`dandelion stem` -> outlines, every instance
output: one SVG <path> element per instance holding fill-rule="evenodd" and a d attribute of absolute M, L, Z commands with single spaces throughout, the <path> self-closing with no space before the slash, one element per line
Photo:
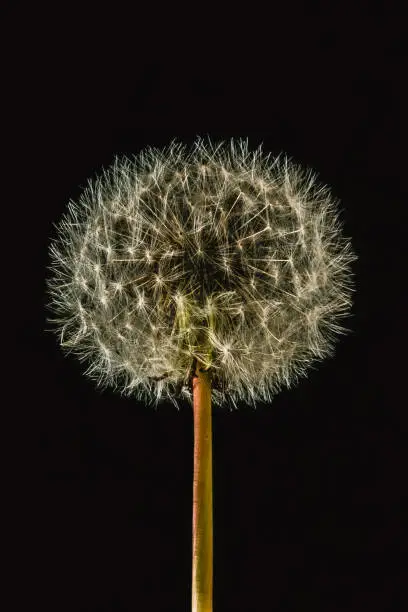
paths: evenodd
<path fill-rule="evenodd" d="M 195 366 L 195 374 L 193 378 L 194 443 L 193 509 L 192 550 L 192 612 L 212 612 L 213 570 L 213 525 L 212 492 L 212 444 L 211 385 L 209 372 L 203 371 L 201 363 L 197 360 Z"/>

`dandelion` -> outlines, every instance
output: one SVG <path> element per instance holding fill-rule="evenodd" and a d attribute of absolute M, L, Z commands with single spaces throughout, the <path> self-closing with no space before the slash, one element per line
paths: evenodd
<path fill-rule="evenodd" d="M 68 210 L 57 227 L 57 237 L 51 242 L 51 273 L 48 284 L 55 327 L 62 347 L 77 354 L 88 366 L 86 373 L 102 386 L 112 386 L 120 392 L 156 406 L 168 399 L 179 409 L 179 400 L 194 406 L 193 566 L 192 608 L 197 611 L 212 610 L 212 505 L 211 406 L 235 408 L 240 403 L 270 402 L 282 388 L 293 386 L 317 361 L 333 355 L 337 337 L 348 331 L 341 323 L 349 314 L 353 289 L 351 263 L 356 259 L 349 240 L 342 235 L 338 204 L 328 188 L 318 182 L 316 174 L 297 165 L 282 153 L 274 158 L 264 154 L 261 147 L 251 152 L 245 139 L 216 144 L 197 138 L 191 150 L 175 141 L 163 150 L 148 148 L 135 158 L 117 158 L 109 169 L 88 184 L 77 203 L 70 202 Z"/>

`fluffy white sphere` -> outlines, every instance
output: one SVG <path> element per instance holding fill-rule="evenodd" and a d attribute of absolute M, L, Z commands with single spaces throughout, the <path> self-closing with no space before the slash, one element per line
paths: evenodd
<path fill-rule="evenodd" d="M 318 360 L 333 354 L 336 336 L 347 331 L 339 322 L 348 314 L 353 290 L 351 264 L 356 258 L 339 222 L 337 205 L 328 188 L 318 183 L 315 174 L 292 163 L 284 154 L 274 158 L 264 155 L 260 147 L 252 153 L 243 139 L 215 145 L 198 137 L 191 150 L 174 141 L 164 150 L 149 148 L 133 159 L 118 158 L 108 170 L 90 182 L 77 203 L 70 203 L 51 245 L 50 303 L 62 347 L 72 350 L 89 363 L 86 373 L 103 385 L 112 385 L 123 393 L 154 404 L 169 398 L 178 406 L 178 397 L 192 402 L 191 377 L 196 358 L 211 372 L 213 404 L 220 405 L 268 401 L 284 386 L 290 386 Z"/>

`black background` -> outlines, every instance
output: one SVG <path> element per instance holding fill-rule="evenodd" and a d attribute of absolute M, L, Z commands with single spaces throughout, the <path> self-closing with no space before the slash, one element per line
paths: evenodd
<path fill-rule="evenodd" d="M 11 369 L 4 382 L 5 412 L 17 417 L 9 460 L 14 510 L 9 568 L 16 583 L 13 594 L 38 609 L 92 611 L 125 610 L 178 611 L 191 609 L 192 414 L 188 405 L 179 411 L 166 403 L 156 410 L 93 387 L 74 358 L 63 357 L 53 334 L 46 332 L 45 283 L 49 241 L 69 199 L 76 199 L 89 178 L 116 155 L 137 153 L 148 145 L 163 147 L 174 137 L 191 144 L 197 134 L 217 141 L 241 136 L 275 154 L 284 151 L 300 163 L 314 168 L 342 202 L 344 228 L 359 258 L 354 267 L 356 290 L 349 335 L 339 341 L 335 358 L 321 364 L 293 390 L 280 393 L 271 406 L 213 412 L 214 504 L 214 611 L 314 610 L 319 611 L 405 609 L 407 525 L 401 502 L 406 495 L 407 427 L 404 361 L 406 356 L 406 132 L 404 91 L 407 65 L 403 47 L 403 17 L 392 2 L 336 4 L 307 2 L 282 8 L 192 5 L 191 9 L 135 6 L 132 10 L 94 8 L 91 15 L 69 6 L 17 9 L 4 5 L 5 110 L 3 126 L 5 154 L 11 163 L 3 181 L 12 191 L 3 204 L 14 218 L 3 227 L 4 255 L 16 289 L 3 283 L 4 296 L 10 296 L 7 332 L 13 331 L 12 352 L 4 357 Z"/>

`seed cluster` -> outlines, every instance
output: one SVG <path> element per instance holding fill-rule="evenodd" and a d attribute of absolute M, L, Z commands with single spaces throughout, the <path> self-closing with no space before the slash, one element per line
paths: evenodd
<path fill-rule="evenodd" d="M 251 152 L 245 139 L 215 145 L 198 138 L 190 149 L 174 141 L 164 150 L 149 148 L 132 159 L 119 158 L 84 190 L 77 203 L 71 202 L 57 229 L 57 237 L 51 242 L 51 273 L 48 284 L 54 323 L 63 347 L 74 352 L 89 365 L 86 373 L 102 385 L 110 385 L 147 403 L 183 399 L 192 403 L 191 379 L 193 362 L 197 359 L 211 372 L 213 404 L 221 406 L 270 400 L 282 387 L 294 384 L 317 360 L 332 355 L 337 335 L 348 331 L 339 324 L 351 308 L 352 280 L 351 263 L 356 259 L 348 239 L 342 237 L 336 202 L 328 188 L 318 183 L 315 174 L 292 163 L 284 154 L 274 158 L 263 155 L 261 147 Z"/>

